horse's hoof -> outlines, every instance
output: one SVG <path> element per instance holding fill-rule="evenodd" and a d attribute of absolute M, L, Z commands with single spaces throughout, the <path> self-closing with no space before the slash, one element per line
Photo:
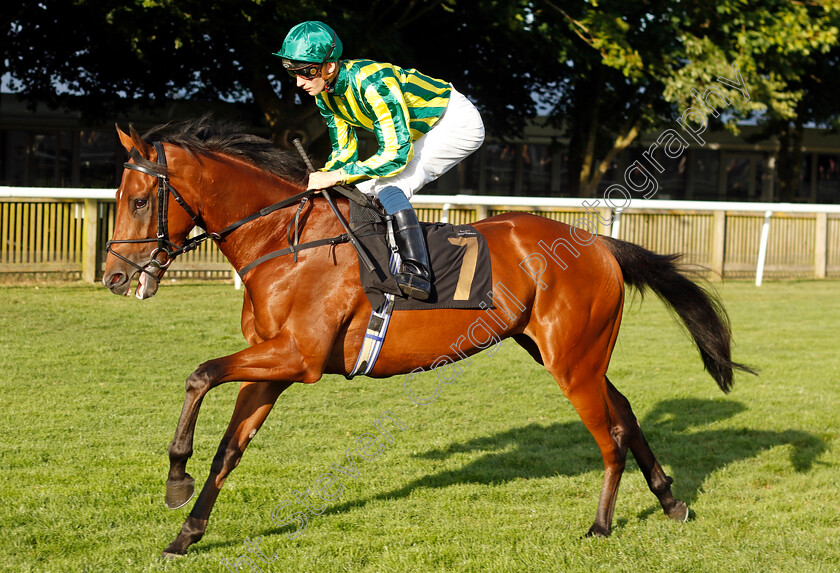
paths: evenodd
<path fill-rule="evenodd" d="M 184 556 L 184 555 L 176 553 L 172 553 L 167 551 L 163 551 L 161 555 L 161 559 L 167 561 L 172 561 L 180 558 Z"/>
<path fill-rule="evenodd" d="M 589 530 L 585 536 L 587 538 L 596 537 L 601 538 L 605 538 L 610 537 L 611 531 L 596 524 L 594 524 Z"/>
<path fill-rule="evenodd" d="M 684 522 L 688 521 L 689 517 L 689 509 L 685 503 L 681 501 L 677 500 L 675 506 L 670 510 L 665 513 L 671 519 L 677 521 Z"/>
<path fill-rule="evenodd" d="M 165 504 L 168 509 L 177 509 L 184 506 L 190 501 L 194 494 L 194 479 L 187 474 L 184 480 L 175 482 L 171 481 L 167 481 Z"/>

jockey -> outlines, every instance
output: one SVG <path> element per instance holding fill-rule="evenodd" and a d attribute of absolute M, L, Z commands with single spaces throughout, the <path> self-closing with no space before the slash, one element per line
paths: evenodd
<path fill-rule="evenodd" d="M 432 287 L 429 258 L 422 230 L 409 198 L 423 186 L 439 177 L 478 148 L 484 141 L 484 125 L 476 108 L 449 83 L 429 77 L 415 70 L 363 59 L 341 60 L 343 45 L 333 30 L 322 22 L 308 21 L 297 25 L 287 34 L 280 51 L 274 54 L 282 59 L 283 66 L 297 81 L 297 85 L 313 97 L 327 125 L 333 150 L 321 171 L 310 174 L 308 189 L 324 189 L 338 184 L 353 183 L 362 192 L 377 196 L 388 214 L 393 217 L 396 241 L 403 265 L 394 277 L 405 295 L 421 300 L 428 299 Z M 364 160 L 358 158 L 356 127 L 374 132 L 379 147 L 375 154 Z"/>

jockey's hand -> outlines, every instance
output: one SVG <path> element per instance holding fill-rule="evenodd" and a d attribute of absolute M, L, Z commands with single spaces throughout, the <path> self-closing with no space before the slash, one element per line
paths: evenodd
<path fill-rule="evenodd" d="M 345 178 L 343 171 L 338 170 L 322 172 L 318 171 L 309 174 L 308 186 L 307 190 L 317 190 L 329 188 L 343 182 Z"/>

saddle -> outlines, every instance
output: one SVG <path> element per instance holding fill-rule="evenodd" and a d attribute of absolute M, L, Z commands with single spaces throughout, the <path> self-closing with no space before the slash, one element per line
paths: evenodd
<path fill-rule="evenodd" d="M 393 277 L 394 272 L 399 268 L 399 259 L 394 240 L 389 217 L 375 199 L 366 206 L 350 201 L 349 225 L 359 244 L 373 264 L 372 271 L 359 260 L 360 279 L 365 293 L 374 309 L 381 308 L 389 294 L 394 296 L 394 310 L 461 309 L 488 308 L 487 294 L 492 288 L 492 276 L 489 250 L 483 236 L 473 226 L 438 223 L 421 223 L 427 245 L 431 264 L 432 292 L 427 300 L 421 301 L 405 297 Z"/>

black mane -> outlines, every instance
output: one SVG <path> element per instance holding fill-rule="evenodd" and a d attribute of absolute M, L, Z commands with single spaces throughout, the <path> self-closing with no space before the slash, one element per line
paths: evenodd
<path fill-rule="evenodd" d="M 245 132 L 245 127 L 240 124 L 213 120 L 208 114 L 198 119 L 156 126 L 143 135 L 143 139 L 150 142 L 159 141 L 179 146 L 194 154 L 220 153 L 244 159 L 259 168 L 265 170 L 282 178 L 303 185 L 307 180 L 308 170 L 302 158 L 296 153 L 277 148 L 270 140 Z"/>

